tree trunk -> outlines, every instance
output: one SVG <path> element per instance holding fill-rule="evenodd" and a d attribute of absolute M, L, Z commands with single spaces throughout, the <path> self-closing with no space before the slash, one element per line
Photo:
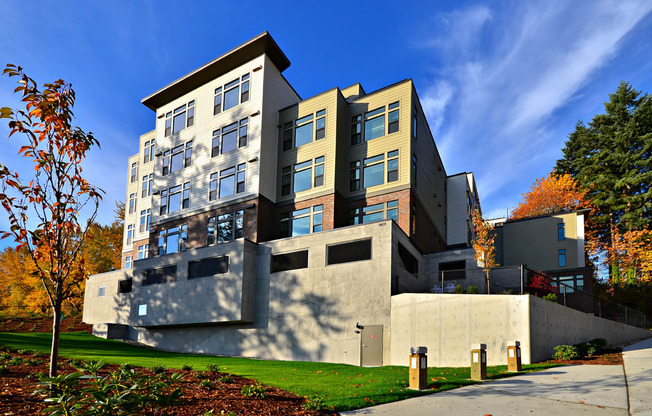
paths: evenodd
<path fill-rule="evenodd" d="M 486 269 L 485 272 L 486 278 L 487 290 L 487 294 L 490 294 L 490 269 Z"/>
<path fill-rule="evenodd" d="M 61 321 L 61 302 L 60 297 L 56 297 L 53 312 L 53 325 L 52 340 L 50 361 L 49 372 L 49 377 L 55 377 L 57 374 L 57 365 L 59 349 L 59 341 Z"/>

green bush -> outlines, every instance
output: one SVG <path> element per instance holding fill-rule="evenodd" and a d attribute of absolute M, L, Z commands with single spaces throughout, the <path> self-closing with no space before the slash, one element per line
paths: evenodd
<path fill-rule="evenodd" d="M 322 410 L 326 408 L 323 398 L 316 394 L 314 394 L 308 398 L 307 397 L 307 401 L 303 404 L 303 408 L 306 410 Z"/>
<path fill-rule="evenodd" d="M 578 350 L 575 346 L 567 345 L 559 345 L 555 347 L 554 346 L 555 352 L 553 359 L 566 360 L 566 361 L 576 359 L 580 357 Z"/>
<path fill-rule="evenodd" d="M 205 388 L 210 388 L 214 385 L 213 384 L 210 380 L 206 379 L 202 379 L 200 383 L 199 384 L 200 387 Z"/>
<path fill-rule="evenodd" d="M 464 287 L 460 284 L 459 284 L 455 287 L 454 292 L 454 293 L 458 294 L 462 294 L 466 292 L 465 291 Z M 319 410 L 318 408 L 317 410 Z"/>
<path fill-rule="evenodd" d="M 467 294 L 477 294 L 479 291 L 479 289 L 477 285 L 472 285 L 467 288 Z"/>
<path fill-rule="evenodd" d="M 551 293 L 544 295 L 542 298 L 549 301 L 556 303 L 557 303 L 558 299 L 557 294 L 553 293 Z"/>
<path fill-rule="evenodd" d="M 213 363 L 211 363 L 207 365 L 208 372 L 209 371 L 214 373 L 218 373 L 219 371 L 220 370 L 218 365 Z"/>
<path fill-rule="evenodd" d="M 230 384 L 234 382 L 234 380 L 231 376 L 227 374 L 228 375 L 223 376 L 218 379 L 219 382 Z"/>
<path fill-rule="evenodd" d="M 153 373 L 157 374 L 161 374 L 165 372 L 165 367 L 161 365 L 156 365 L 151 369 Z"/>
<path fill-rule="evenodd" d="M 19 357 L 13 357 L 6 362 L 7 365 L 14 366 L 18 366 L 23 364 L 24 362 L 23 358 Z"/>
<path fill-rule="evenodd" d="M 185 371 L 191 371 L 193 369 L 192 365 L 184 364 L 181 369 Z"/>
<path fill-rule="evenodd" d="M 254 385 L 248 385 L 243 387 L 241 391 L 242 395 L 246 397 L 255 397 L 262 398 L 266 397 L 266 389 L 263 385 L 259 383 L 255 383 Z"/>

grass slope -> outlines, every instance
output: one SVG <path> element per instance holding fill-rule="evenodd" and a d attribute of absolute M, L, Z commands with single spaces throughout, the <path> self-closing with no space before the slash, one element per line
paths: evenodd
<path fill-rule="evenodd" d="M 428 368 L 428 384 L 431 390 L 423 391 L 408 390 L 408 368 L 403 366 L 388 366 L 373 368 L 364 368 L 342 364 L 284 361 L 270 361 L 241 358 L 175 353 L 140 347 L 95 337 L 86 332 L 60 334 L 60 356 L 85 360 L 103 360 L 110 363 L 122 364 L 126 363 L 146 367 L 161 365 L 167 368 L 180 368 L 185 365 L 190 365 L 196 370 L 206 370 L 208 364 L 216 364 L 225 372 L 245 377 L 304 396 L 318 395 L 323 398 L 326 405 L 333 410 L 342 411 L 360 408 L 376 404 L 385 403 L 439 391 L 447 390 L 476 383 L 469 380 L 470 368 Z M 48 353 L 51 345 L 51 333 L 12 333 L 0 332 L 0 345 Z M 488 367 L 488 377 L 501 378 L 508 376 L 506 366 Z M 524 365 L 524 370 L 529 372 L 555 366 L 548 364 Z"/>

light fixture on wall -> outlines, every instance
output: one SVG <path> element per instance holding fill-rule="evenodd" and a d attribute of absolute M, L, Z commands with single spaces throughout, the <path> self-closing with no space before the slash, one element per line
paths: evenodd
<path fill-rule="evenodd" d="M 263 68 L 262 65 L 260 65 L 252 70 L 254 71 L 252 72 L 256 72 L 262 69 Z"/>
<path fill-rule="evenodd" d="M 258 110 L 256 111 L 250 115 L 252 117 L 260 115 L 260 110 Z"/>

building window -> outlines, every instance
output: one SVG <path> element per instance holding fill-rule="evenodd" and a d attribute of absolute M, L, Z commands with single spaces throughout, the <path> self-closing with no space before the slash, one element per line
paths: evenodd
<path fill-rule="evenodd" d="M 137 166 L 138 166 L 137 162 L 133 162 L 131 166 L 130 177 L 130 183 L 132 183 L 136 182 L 137 178 Z"/>
<path fill-rule="evenodd" d="M 415 107 L 413 110 L 413 119 L 412 134 L 414 139 L 418 138 L 417 137 L 418 116 L 418 113 Z"/>
<path fill-rule="evenodd" d="M 143 176 L 142 180 L 141 193 L 141 197 L 144 198 L 150 196 L 152 191 L 153 179 L 153 174 L 148 174 L 150 175 Z"/>
<path fill-rule="evenodd" d="M 185 128 L 190 127 L 194 124 L 194 100 L 177 108 L 173 111 L 167 113 L 165 117 L 165 137 L 169 136 L 174 133 L 177 133 Z"/>
<path fill-rule="evenodd" d="M 189 207 L 190 186 L 190 182 L 187 182 L 182 185 L 178 185 L 165 190 L 161 191 L 160 214 L 161 215 L 172 213 Z"/>
<path fill-rule="evenodd" d="M 220 274 L 226 274 L 229 270 L 229 256 L 222 256 L 218 257 L 192 261 L 188 263 L 188 279 L 191 279 L 214 276 Z"/>
<path fill-rule="evenodd" d="M 152 141 L 146 141 L 144 144 L 144 163 L 147 163 L 153 160 L 154 155 L 155 151 L 155 139 L 150 140 Z"/>
<path fill-rule="evenodd" d="M 281 237 L 298 236 L 322 231 L 323 227 L 323 205 L 319 205 L 284 213 L 281 214 L 281 220 L 280 224 L 281 232 Z"/>
<path fill-rule="evenodd" d="M 369 112 L 365 113 L 364 133 L 365 142 L 385 135 L 385 108 L 384 106 Z"/>
<path fill-rule="evenodd" d="M 324 109 L 316 112 L 316 113 L 307 115 L 297 120 L 293 123 L 284 123 L 283 134 L 283 151 L 288 150 L 292 148 L 293 130 L 293 124 L 294 124 L 294 147 L 298 147 L 313 142 L 313 139 L 318 140 L 325 138 L 325 124 L 326 110 Z"/>
<path fill-rule="evenodd" d="M 361 176 L 361 168 L 360 170 L 361 162 L 359 161 L 355 161 L 350 163 L 350 191 L 355 191 L 360 190 Z"/>
<path fill-rule="evenodd" d="M 565 240 L 565 223 L 559 223 L 557 224 L 558 236 L 558 240 Z"/>
<path fill-rule="evenodd" d="M 248 118 L 244 118 L 238 122 L 235 122 L 213 132 L 211 155 L 211 157 L 216 157 L 217 155 L 226 153 L 241 147 L 245 147 L 248 141 L 247 137 L 248 131 Z"/>
<path fill-rule="evenodd" d="M 358 161 L 351 162 L 350 167 L 350 191 L 356 191 L 362 188 L 367 188 L 399 180 L 398 172 L 399 156 L 398 149 L 387 153 L 387 157 L 383 154 L 364 159 L 362 162 Z M 387 171 L 387 175 L 385 178 L 385 171 Z"/>
<path fill-rule="evenodd" d="M 243 237 L 243 226 L 244 210 L 240 210 L 230 213 L 217 215 L 208 219 L 207 234 L 207 245 L 213 245 L 217 243 L 221 243 L 231 241 Z"/>
<path fill-rule="evenodd" d="M 575 277 L 573 276 L 561 276 L 558 278 L 559 286 L 559 292 L 563 294 L 566 293 L 573 293 L 575 290 Z"/>
<path fill-rule="evenodd" d="M 353 209 L 350 212 L 350 225 L 373 222 L 388 219 L 392 219 L 398 222 L 398 200 L 390 201 L 385 203 L 381 203 Z"/>
<path fill-rule="evenodd" d="M 132 225 L 128 225 L 127 230 L 127 235 L 126 244 L 127 246 L 131 245 L 133 240 L 134 234 L 134 226 Z"/>
<path fill-rule="evenodd" d="M 135 212 L 136 210 L 136 195 L 135 193 L 131 193 L 129 196 L 129 202 L 128 213 L 131 214 Z"/>
<path fill-rule="evenodd" d="M 322 156 L 314 159 L 314 177 L 313 174 L 313 160 L 310 160 L 296 164 L 292 167 L 284 167 L 282 171 L 282 184 L 281 193 L 283 196 L 288 195 L 292 192 L 295 193 L 310 189 L 314 186 L 315 187 L 323 186 L 324 182 L 324 164 L 325 158 Z"/>
<path fill-rule="evenodd" d="M 138 307 L 138 316 L 146 316 L 147 314 L 147 304 L 140 304 Z"/>
<path fill-rule="evenodd" d="M 388 135 L 399 131 L 399 101 L 389 104 L 388 109 L 389 110 L 388 117 Z"/>
<path fill-rule="evenodd" d="M 143 245 L 138 246 L 137 259 L 144 259 L 148 257 L 148 255 L 149 245 L 147 244 Z"/>
<path fill-rule="evenodd" d="M 412 167 L 411 171 L 412 175 L 412 186 L 416 187 L 417 185 L 417 158 L 415 154 L 413 154 L 412 157 Z"/>
<path fill-rule="evenodd" d="M 398 149 L 387 154 L 388 161 L 387 162 L 387 182 L 398 181 L 399 177 L 398 164 L 399 163 L 398 156 Z"/>
<path fill-rule="evenodd" d="M 184 144 L 177 146 L 171 150 L 165 151 L 163 154 L 163 161 L 162 176 L 172 173 L 191 166 L 192 154 L 192 141 L 189 141 Z"/>
<path fill-rule="evenodd" d="M 98 289 L 98 297 L 104 297 L 106 294 L 106 286 L 100 286 Z"/>
<path fill-rule="evenodd" d="M 272 254 L 271 259 L 271 273 L 286 271 L 290 270 L 303 269 L 308 267 L 308 250 L 300 250 L 302 251 L 280 254 Z"/>
<path fill-rule="evenodd" d="M 236 167 L 232 167 L 222 170 L 218 173 L 217 172 L 210 175 L 209 190 L 209 200 L 215 200 L 219 197 L 220 198 L 227 197 L 235 194 L 244 192 L 246 188 L 246 163 L 242 163 Z"/>
<path fill-rule="evenodd" d="M 352 117 L 351 125 L 351 145 L 359 144 L 362 140 L 362 125 L 361 121 L 362 117 L 360 115 Z"/>
<path fill-rule="evenodd" d="M 147 209 L 145 210 L 141 210 L 140 214 L 139 225 L 139 232 L 142 233 L 146 231 L 149 231 L 150 220 L 151 214 L 151 209 Z"/>
<path fill-rule="evenodd" d="M 384 182 L 384 154 L 368 158 L 363 160 L 363 187 L 366 188 L 383 184 Z"/>
<path fill-rule="evenodd" d="M 132 267 L 132 256 L 127 256 L 125 259 L 125 269 L 131 269 Z"/>
<path fill-rule="evenodd" d="M 176 281 L 177 266 L 174 265 L 157 268 L 143 270 L 143 274 L 142 285 L 145 286 L 155 284 L 160 284 L 171 283 Z"/>
<path fill-rule="evenodd" d="M 214 115 L 220 114 L 223 111 L 225 111 L 249 100 L 250 90 L 250 74 L 246 74 L 241 77 L 234 80 L 222 86 L 215 89 L 214 104 Z"/>
<path fill-rule="evenodd" d="M 565 249 L 561 249 L 559 250 L 558 251 L 558 267 L 565 267 L 566 265 L 566 251 Z"/>
<path fill-rule="evenodd" d="M 357 241 L 331 245 L 327 245 L 327 265 L 339 264 L 344 263 L 364 260 L 368 260 L 372 258 L 372 250 L 371 239 L 366 239 Z"/>
<path fill-rule="evenodd" d="M 159 231 L 158 242 L 158 255 L 162 255 L 174 253 L 186 250 L 187 236 L 187 224 Z"/>

